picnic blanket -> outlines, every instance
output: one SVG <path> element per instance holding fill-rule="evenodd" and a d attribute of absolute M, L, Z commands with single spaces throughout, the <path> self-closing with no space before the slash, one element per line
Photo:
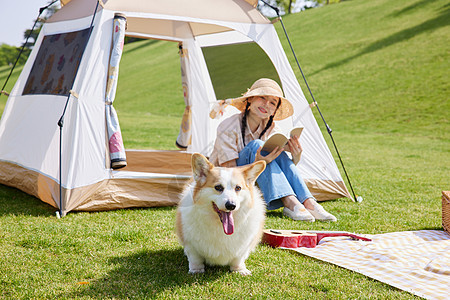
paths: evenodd
<path fill-rule="evenodd" d="M 373 242 L 357 241 L 346 238 L 325 238 L 314 248 L 302 248 L 289 249 L 320 260 L 326 261 L 362 274 L 418 296 L 429 299 L 450 299 L 450 235 L 444 231 L 433 230 L 398 232 L 364 236 L 371 238 Z"/>

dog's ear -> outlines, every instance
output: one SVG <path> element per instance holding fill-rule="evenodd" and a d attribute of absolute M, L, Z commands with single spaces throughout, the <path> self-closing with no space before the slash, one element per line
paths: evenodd
<path fill-rule="evenodd" d="M 258 161 L 243 167 L 244 178 L 245 176 L 248 185 L 253 185 L 260 174 L 264 171 L 266 166 L 266 162 L 264 161 Z"/>
<path fill-rule="evenodd" d="M 206 157 L 201 154 L 195 152 L 192 156 L 192 160 L 191 160 L 194 179 L 197 182 L 201 185 L 202 185 L 206 182 L 206 178 L 211 169 L 214 167 L 207 159 Z"/>

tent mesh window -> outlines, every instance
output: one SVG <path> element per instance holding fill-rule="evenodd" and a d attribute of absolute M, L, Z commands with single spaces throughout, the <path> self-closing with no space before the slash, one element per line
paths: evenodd
<path fill-rule="evenodd" d="M 224 99 L 241 96 L 258 78 L 269 78 L 281 83 L 274 65 L 264 51 L 255 43 L 240 43 L 231 45 L 204 47 L 202 50 L 208 69 L 215 93 L 217 99 Z"/>
<path fill-rule="evenodd" d="M 22 95 L 33 94 L 41 94 L 68 95 L 73 85 L 82 56 L 88 40 L 89 32 L 89 28 L 83 30 L 51 35 L 46 35 L 43 40 L 24 88 Z"/>

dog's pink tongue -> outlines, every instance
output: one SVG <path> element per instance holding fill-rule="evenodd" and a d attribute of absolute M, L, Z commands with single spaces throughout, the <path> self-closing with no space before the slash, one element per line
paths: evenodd
<path fill-rule="evenodd" d="M 234 233 L 234 221 L 233 217 L 232 212 L 228 212 L 220 211 L 222 218 L 223 229 L 225 234 L 230 235 Z"/>

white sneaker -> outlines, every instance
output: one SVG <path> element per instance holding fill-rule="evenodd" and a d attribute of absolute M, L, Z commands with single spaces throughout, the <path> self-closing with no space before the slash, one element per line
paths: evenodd
<path fill-rule="evenodd" d="M 315 220 L 313 216 L 303 205 L 299 203 L 294 208 L 294 210 L 290 210 L 289 208 L 285 207 L 283 209 L 283 215 L 284 215 L 292 219 L 297 221 L 298 220 L 310 222 L 314 222 Z"/>
<path fill-rule="evenodd" d="M 329 213 L 319 204 L 315 201 L 312 201 L 314 208 L 315 209 L 307 209 L 308 212 L 316 219 L 321 221 L 325 221 L 336 222 L 337 220 L 337 218 L 333 215 Z"/>

